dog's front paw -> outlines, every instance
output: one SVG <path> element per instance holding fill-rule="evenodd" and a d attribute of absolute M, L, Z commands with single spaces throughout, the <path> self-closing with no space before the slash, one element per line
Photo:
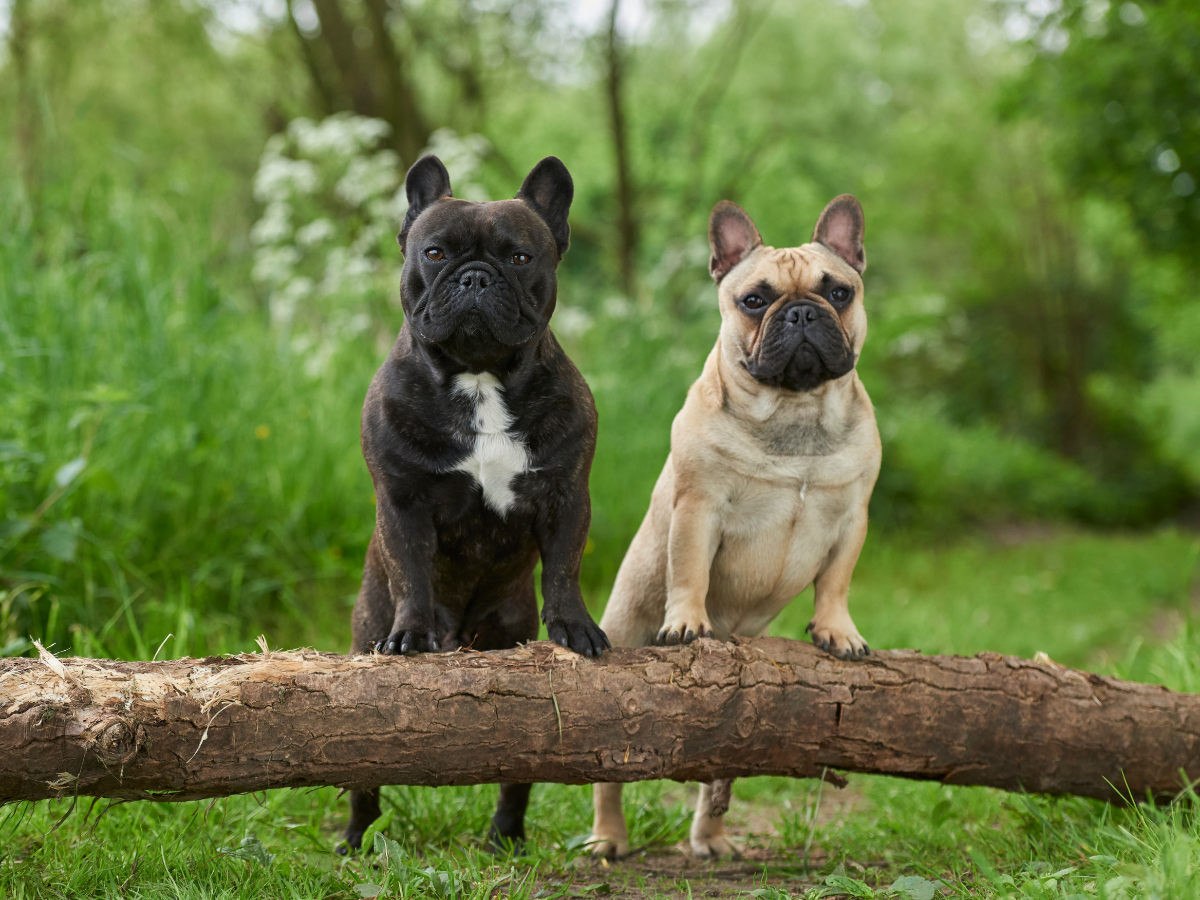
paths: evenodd
<path fill-rule="evenodd" d="M 422 628 L 398 630 L 383 640 L 376 643 L 374 647 L 376 651 L 385 655 L 400 655 L 412 652 L 433 652 L 441 649 L 440 643 L 437 632 Z"/>
<path fill-rule="evenodd" d="M 586 657 L 598 657 L 604 649 L 609 649 L 611 645 L 605 633 L 590 619 L 549 618 L 545 622 L 549 640 Z"/>
<path fill-rule="evenodd" d="M 712 627 L 706 616 L 702 614 L 675 613 L 668 611 L 663 624 L 655 639 L 655 643 L 673 645 L 683 643 L 690 643 L 699 637 L 712 637 Z"/>
<path fill-rule="evenodd" d="M 849 615 L 846 614 L 826 621 L 815 618 L 808 624 L 806 631 L 811 633 L 813 642 L 822 649 L 841 659 L 861 659 L 870 654 L 870 648 L 857 630 Z"/>

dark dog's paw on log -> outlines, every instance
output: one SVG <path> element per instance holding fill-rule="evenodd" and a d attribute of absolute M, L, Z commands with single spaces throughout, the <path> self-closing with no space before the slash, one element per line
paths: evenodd
<path fill-rule="evenodd" d="M 602 651 L 611 647 L 609 640 L 603 631 L 589 619 L 553 618 L 546 620 L 548 639 L 553 642 L 586 657 L 599 657 Z"/>
<path fill-rule="evenodd" d="M 436 632 L 431 630 L 414 629 L 410 630 L 397 631 L 382 641 L 376 644 L 376 649 L 384 655 L 402 655 L 414 652 L 436 652 L 442 648 Z"/>

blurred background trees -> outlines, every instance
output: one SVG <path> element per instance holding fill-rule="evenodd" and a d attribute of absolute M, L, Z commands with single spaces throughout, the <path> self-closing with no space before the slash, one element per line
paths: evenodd
<path fill-rule="evenodd" d="M 669 442 L 668 425 L 712 343 L 718 321 L 705 244 L 708 210 L 722 197 L 744 205 L 770 244 L 802 243 L 829 197 L 853 191 L 866 207 L 871 336 L 859 368 L 877 406 L 886 451 L 872 528 L 942 534 L 965 525 L 1039 518 L 1130 528 L 1193 515 L 1200 482 L 1200 262 L 1200 11 L 1187 0 L 1113 4 L 1104 0 L 369 0 L 12 0 L 1 4 L 0 158 L 0 643 L 19 653 L 27 633 L 55 634 L 87 653 L 139 641 L 147 620 L 218 646 L 248 618 L 312 610 L 314 597 L 350 593 L 373 518 L 369 483 L 358 452 L 357 421 L 363 390 L 399 327 L 397 226 L 404 168 L 428 148 L 451 160 L 458 196 L 508 197 L 540 156 L 562 156 L 576 179 L 572 250 L 564 260 L 556 329 L 587 375 L 601 409 L 601 438 L 592 482 L 595 516 L 584 577 L 592 596 L 603 596 L 643 511 Z"/>

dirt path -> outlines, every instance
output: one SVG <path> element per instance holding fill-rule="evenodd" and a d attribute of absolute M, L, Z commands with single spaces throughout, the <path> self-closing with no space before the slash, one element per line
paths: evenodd
<path fill-rule="evenodd" d="M 633 900 L 668 897 L 734 897 L 767 885 L 776 885 L 794 895 L 820 882 L 820 871 L 828 861 L 827 851 L 814 842 L 805 861 L 803 842 L 798 846 L 786 846 L 777 828 L 781 811 L 777 804 L 734 799 L 726 826 L 742 852 L 741 858 L 708 862 L 692 857 L 685 841 L 669 848 L 657 847 L 646 849 L 616 863 L 586 858 L 577 859 L 573 867 L 571 896 L 586 897 L 610 894 Z M 850 787 L 840 790 L 829 788 L 823 792 L 816 820 L 822 826 L 851 815 L 864 814 L 869 808 L 869 801 Z M 663 796 L 663 803 L 672 804 L 682 801 L 691 806 L 696 786 L 688 784 Z M 863 869 L 878 868 L 884 863 L 865 862 Z"/>

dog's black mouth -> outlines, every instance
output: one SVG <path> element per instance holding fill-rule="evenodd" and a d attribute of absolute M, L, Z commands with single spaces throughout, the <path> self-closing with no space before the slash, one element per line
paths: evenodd
<path fill-rule="evenodd" d="M 856 360 L 853 348 L 837 321 L 830 313 L 811 303 L 798 303 L 780 311 L 767 322 L 756 353 L 744 363 L 749 374 L 764 385 L 800 392 L 810 391 L 829 381 L 842 377 L 854 368 Z"/>
<path fill-rule="evenodd" d="M 490 353 L 495 349 L 484 345 L 497 344 L 510 348 L 520 347 L 536 336 L 539 329 L 522 308 L 520 289 L 495 268 L 485 263 L 470 262 L 440 277 L 430 288 L 423 299 L 413 310 L 413 326 L 425 341 L 438 344 L 450 342 L 458 345 L 458 350 L 469 353 L 472 346 L 480 344 L 480 349 Z"/>

